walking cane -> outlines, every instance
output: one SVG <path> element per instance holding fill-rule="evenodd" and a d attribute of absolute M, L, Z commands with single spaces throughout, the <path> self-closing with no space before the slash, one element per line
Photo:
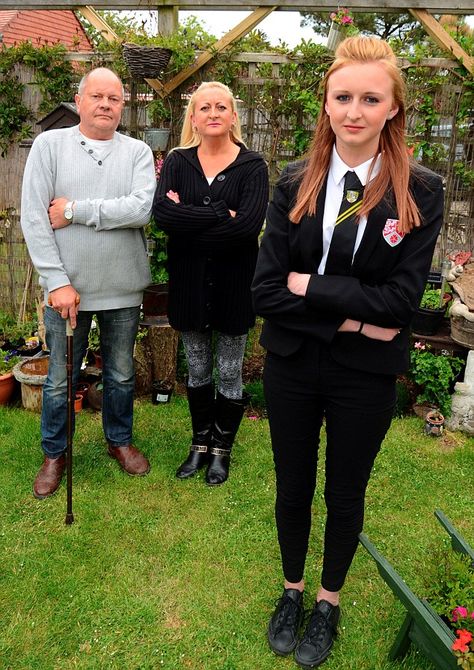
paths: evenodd
<path fill-rule="evenodd" d="M 74 518 L 72 508 L 72 441 L 73 433 L 74 411 L 73 380 L 73 331 L 69 316 L 66 320 L 66 365 L 67 387 L 67 435 L 66 464 L 67 486 L 67 508 L 65 522 L 66 525 L 70 525 L 74 522 Z M 76 305 L 80 303 L 80 298 L 77 294 L 76 301 Z M 51 306 L 51 298 L 49 295 L 47 303 Z"/>
<path fill-rule="evenodd" d="M 66 353 L 67 394 L 67 441 L 66 462 L 67 484 L 67 509 L 65 521 L 66 526 L 74 523 L 74 518 L 72 508 L 72 440 L 73 432 L 74 410 L 73 381 L 73 331 L 69 318 L 66 319 L 66 342 L 67 346 Z"/>

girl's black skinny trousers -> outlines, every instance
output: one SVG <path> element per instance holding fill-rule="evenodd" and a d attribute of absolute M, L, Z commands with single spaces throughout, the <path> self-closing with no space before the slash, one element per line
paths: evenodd
<path fill-rule="evenodd" d="M 392 419 L 396 396 L 395 376 L 369 373 L 341 366 L 332 357 L 328 347 L 308 338 L 294 355 L 283 357 L 267 352 L 264 374 L 264 385 L 276 475 L 276 499 L 275 512 L 284 578 L 291 582 L 299 582 L 303 577 L 310 532 L 312 505 L 315 488 L 321 425 L 325 419 L 326 433 L 325 480 L 324 495 L 327 513 L 325 528 L 323 564 L 321 584 L 328 591 L 340 591 L 358 545 L 358 536 L 363 526 L 365 493 L 373 464 Z"/>

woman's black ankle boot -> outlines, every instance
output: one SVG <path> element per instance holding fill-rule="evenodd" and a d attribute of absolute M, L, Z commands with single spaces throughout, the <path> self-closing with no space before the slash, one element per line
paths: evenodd
<path fill-rule="evenodd" d="M 210 445 L 211 447 L 214 419 L 214 407 L 215 403 L 214 394 L 214 384 L 197 387 L 191 387 L 187 386 L 187 394 L 193 429 L 193 435 L 189 455 L 176 471 L 176 477 L 180 479 L 185 479 L 193 476 L 199 470 L 208 463 Z"/>
<path fill-rule="evenodd" d="M 209 457 L 209 463 L 206 475 L 206 483 L 211 486 L 219 485 L 223 483 L 227 480 L 229 473 L 231 450 L 249 398 L 248 394 L 244 393 L 244 397 L 240 399 L 230 399 L 217 392 L 216 401 L 216 411 L 215 422 L 213 428 L 213 439 Z"/>

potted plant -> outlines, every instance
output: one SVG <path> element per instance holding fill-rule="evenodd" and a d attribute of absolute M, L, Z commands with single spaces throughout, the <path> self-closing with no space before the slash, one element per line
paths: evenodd
<path fill-rule="evenodd" d="M 340 6 L 337 10 L 330 13 L 331 23 L 326 47 L 329 51 L 334 52 L 339 44 L 347 35 L 349 26 L 353 26 L 354 21 L 352 16 L 348 9 Z"/>
<path fill-rule="evenodd" d="M 147 249 L 149 249 L 150 263 L 150 267 L 152 278 L 152 283 L 144 289 L 143 300 L 143 312 L 145 317 L 167 316 L 168 294 L 168 273 L 166 267 L 167 259 L 166 234 L 157 228 L 152 217 L 146 229 Z M 157 159 L 155 163 L 155 170 L 158 181 L 161 168 L 162 160 Z"/>
<path fill-rule="evenodd" d="M 464 365 L 463 359 L 451 355 L 444 351 L 438 354 L 433 353 L 429 344 L 417 341 L 410 353 L 410 367 L 408 373 L 409 379 L 415 383 L 419 391 L 416 399 L 417 403 L 427 405 L 428 410 L 436 409 L 445 417 L 449 417 L 451 413 L 451 389 L 454 379 L 460 372 Z"/>
<path fill-rule="evenodd" d="M 167 106 L 163 100 L 159 98 L 155 98 L 146 106 L 147 122 L 147 127 L 144 132 L 144 140 L 152 150 L 154 152 L 161 152 L 166 150 L 169 141 L 170 131 L 171 111 L 169 105 Z"/>
<path fill-rule="evenodd" d="M 12 352 L 0 349 L 0 405 L 6 404 L 10 400 L 14 390 L 15 384 L 15 378 L 12 371 L 14 367 L 21 359 L 21 357 L 12 353 Z"/>
<path fill-rule="evenodd" d="M 426 286 L 416 313 L 412 321 L 412 330 L 416 333 L 421 335 L 430 336 L 434 335 L 439 330 L 446 312 L 447 305 L 451 298 L 450 292 L 442 292 L 441 288 L 434 288 L 428 283 Z"/>
<path fill-rule="evenodd" d="M 212 41 L 211 36 L 206 33 L 195 17 L 190 17 L 178 25 L 177 30 L 172 33 L 164 35 L 151 35 L 147 33 L 146 28 L 135 23 L 131 25 L 129 29 L 122 33 L 122 55 L 132 76 L 139 78 L 155 78 L 172 76 L 193 63 L 196 58 L 196 50 L 204 50 Z"/>
<path fill-rule="evenodd" d="M 464 670 L 474 670 L 474 601 L 472 587 L 474 572 L 474 566 L 470 557 L 464 554 L 453 552 L 447 540 L 444 545 L 434 547 L 430 553 L 431 559 L 427 564 L 424 573 L 425 597 L 430 605 L 451 629 L 456 637 L 452 645 L 453 654 L 457 659 L 458 666 Z"/>
<path fill-rule="evenodd" d="M 457 662 L 462 670 L 474 670 L 474 607 L 471 606 L 471 610 L 463 606 L 457 606 L 452 614 L 453 616 L 452 620 L 455 625 L 457 637 L 452 647 L 454 653 L 458 660 Z"/>
<path fill-rule="evenodd" d="M 15 350 L 25 346 L 25 341 L 34 333 L 37 328 L 37 323 L 34 321 L 26 321 L 22 323 L 18 323 L 14 317 L 1 310 L 0 311 L 0 348 L 11 350 Z"/>

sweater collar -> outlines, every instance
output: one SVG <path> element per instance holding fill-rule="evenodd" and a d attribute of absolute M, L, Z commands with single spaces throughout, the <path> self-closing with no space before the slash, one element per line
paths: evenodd
<path fill-rule="evenodd" d="M 94 154 L 94 149 L 100 148 L 99 140 L 92 140 L 81 133 L 79 125 L 71 127 L 75 140 L 88 155 L 95 161 L 99 160 Z M 109 156 L 113 149 L 113 147 L 117 140 L 120 139 L 120 134 L 115 130 L 113 137 L 109 140 L 105 140 L 103 146 L 102 151 L 100 156 L 100 160 L 104 160 Z"/>

